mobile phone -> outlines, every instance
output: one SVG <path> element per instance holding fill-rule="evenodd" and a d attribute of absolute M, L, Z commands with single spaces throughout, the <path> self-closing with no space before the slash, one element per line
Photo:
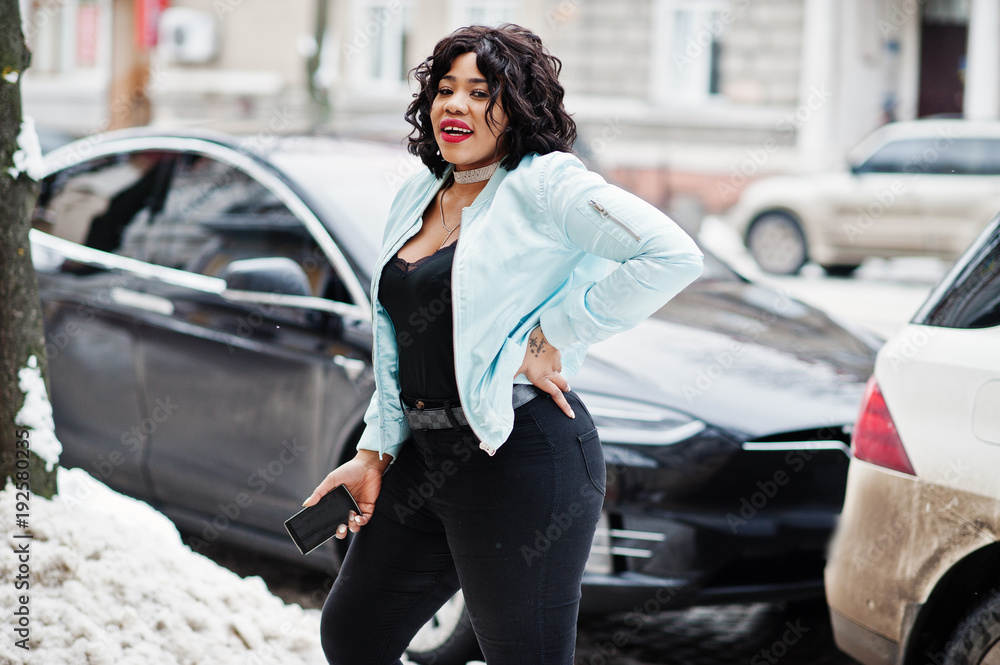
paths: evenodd
<path fill-rule="evenodd" d="M 344 485 L 340 485 L 326 494 L 314 505 L 303 509 L 285 521 L 284 524 L 292 540 L 303 554 L 307 554 L 334 536 L 339 526 L 348 523 L 351 511 L 360 516 L 361 511 L 353 497 Z"/>

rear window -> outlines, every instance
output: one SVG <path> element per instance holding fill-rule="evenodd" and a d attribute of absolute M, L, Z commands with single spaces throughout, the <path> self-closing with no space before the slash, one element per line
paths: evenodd
<path fill-rule="evenodd" d="M 917 314 L 914 323 L 940 327 L 973 329 L 1000 326 L 1000 216 L 998 216 L 977 239 Z"/>

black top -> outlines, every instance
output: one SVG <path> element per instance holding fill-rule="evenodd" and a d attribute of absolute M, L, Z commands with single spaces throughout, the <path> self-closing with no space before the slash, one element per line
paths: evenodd
<path fill-rule="evenodd" d="M 452 243 L 413 263 L 409 263 L 397 256 L 387 263 L 382 272 L 379 286 L 378 299 L 386 310 L 394 326 L 398 348 L 398 377 L 403 396 L 436 400 L 453 400 L 458 405 L 458 388 L 455 374 L 452 307 L 451 270 L 456 243 Z"/>

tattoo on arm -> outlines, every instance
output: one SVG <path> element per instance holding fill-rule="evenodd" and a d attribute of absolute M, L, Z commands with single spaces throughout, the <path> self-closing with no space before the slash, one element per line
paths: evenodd
<path fill-rule="evenodd" d="M 538 339 L 533 336 L 529 338 L 529 350 L 536 358 L 540 355 L 546 352 L 547 341 L 544 338 Z"/>

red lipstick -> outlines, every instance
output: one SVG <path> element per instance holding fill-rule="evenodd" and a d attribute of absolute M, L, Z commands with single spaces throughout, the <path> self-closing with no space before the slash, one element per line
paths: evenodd
<path fill-rule="evenodd" d="M 452 143 L 457 143 L 465 140 L 472 136 L 473 131 L 469 125 L 463 121 L 453 118 L 446 118 L 441 121 L 439 127 L 441 131 L 441 136 L 444 141 Z"/>

